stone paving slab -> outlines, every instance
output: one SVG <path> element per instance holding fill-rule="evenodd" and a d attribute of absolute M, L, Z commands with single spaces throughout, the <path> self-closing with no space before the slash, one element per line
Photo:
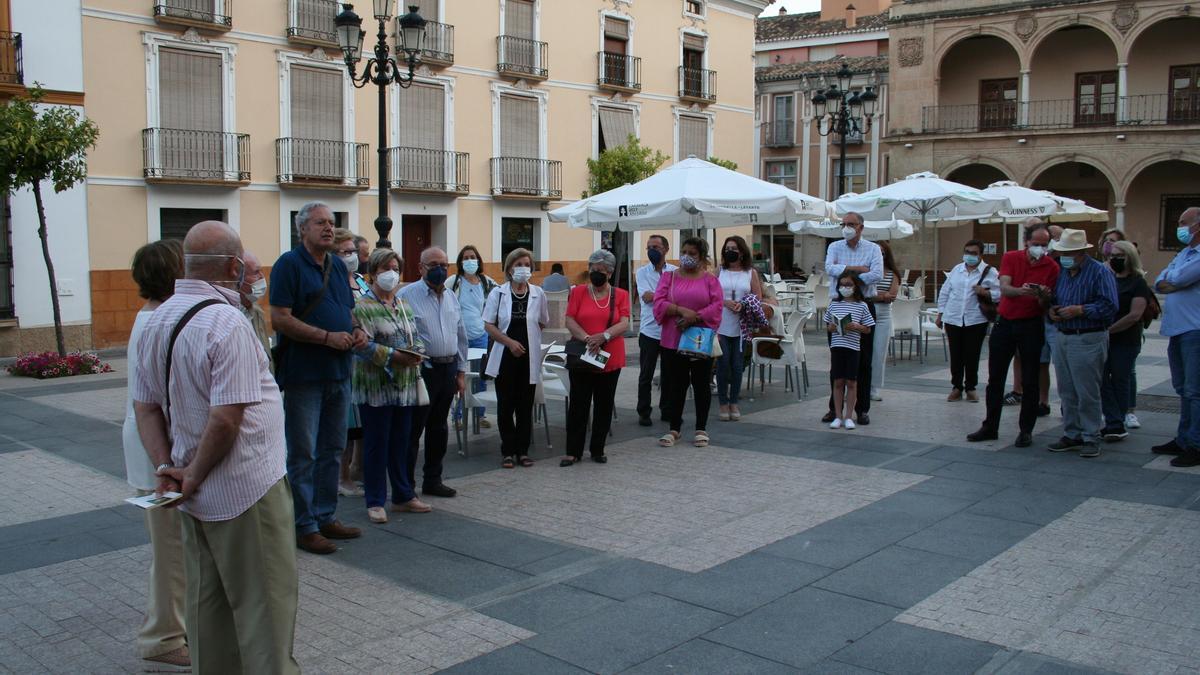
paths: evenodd
<path fill-rule="evenodd" d="M 120 505 L 133 491 L 125 482 L 40 450 L 32 449 L 0 454 L 0 527 Z"/>
<path fill-rule="evenodd" d="M 659 448 L 649 439 L 639 439 L 608 447 L 609 464 L 598 465 L 588 461 L 566 469 L 544 462 L 525 470 L 497 470 L 457 480 L 458 498 L 438 503 L 447 511 L 572 544 L 624 555 L 686 571 L 701 571 L 854 510 L 922 481 L 921 476 L 798 458 L 788 458 L 714 446 L 701 450 L 689 447 Z"/>
<path fill-rule="evenodd" d="M 1196 673 L 1200 655 L 1200 513 L 1099 499 L 1091 499 L 902 614 L 899 622 L 1046 655 L 1097 668 L 1130 673 Z"/>

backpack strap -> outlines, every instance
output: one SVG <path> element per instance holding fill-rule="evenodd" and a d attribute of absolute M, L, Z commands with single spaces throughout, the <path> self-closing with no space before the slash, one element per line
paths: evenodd
<path fill-rule="evenodd" d="M 207 299 L 192 306 L 181 318 L 176 324 L 171 334 L 167 351 L 165 373 L 166 387 L 164 391 L 164 413 L 169 419 L 170 397 L 169 388 L 174 346 L 182 330 L 198 312 L 209 306 L 217 304 L 228 304 L 221 300 L 215 299 Z"/>

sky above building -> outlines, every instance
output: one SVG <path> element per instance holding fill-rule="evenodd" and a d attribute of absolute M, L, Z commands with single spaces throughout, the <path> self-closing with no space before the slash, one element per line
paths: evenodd
<path fill-rule="evenodd" d="M 820 11 L 820 0 L 777 0 L 767 7 L 762 14 L 764 16 L 772 16 L 777 14 L 781 6 L 786 8 L 789 13 L 807 12 Z"/>

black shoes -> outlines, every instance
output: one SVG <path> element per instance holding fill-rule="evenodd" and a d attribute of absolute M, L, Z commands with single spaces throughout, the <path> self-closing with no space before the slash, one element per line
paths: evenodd
<path fill-rule="evenodd" d="M 1084 442 L 1080 439 L 1072 439 L 1064 436 L 1058 441 L 1047 446 L 1047 449 L 1052 452 L 1064 452 L 1078 450 L 1084 447 Z"/>
<path fill-rule="evenodd" d="M 1101 454 L 1100 451 L 1099 445 L 1094 443 L 1084 443 L 1079 453 L 1079 457 L 1084 458 L 1092 458 L 1097 457 Z"/>
<path fill-rule="evenodd" d="M 1014 444 L 1017 448 L 1023 448 L 1031 446 L 1032 442 L 1031 434 L 1026 432 L 1020 432 Z"/>
<path fill-rule="evenodd" d="M 435 485 L 429 485 L 422 488 L 423 495 L 447 498 L 452 498 L 456 496 L 457 492 L 456 490 L 444 484 L 440 483 Z"/>
<path fill-rule="evenodd" d="M 1048 417 L 1051 413 L 1051 409 L 1049 405 L 1045 404 L 1039 404 L 1038 409 L 1038 417 Z"/>
<path fill-rule="evenodd" d="M 638 422 L 640 426 L 647 427 L 652 426 L 653 423 L 651 418 L 648 416 L 640 416 Z"/>
<path fill-rule="evenodd" d="M 1103 439 L 1107 442 L 1111 442 L 1123 440 L 1129 435 L 1123 425 L 1121 426 L 1104 429 L 1101 433 Z"/>
<path fill-rule="evenodd" d="M 978 442 L 992 440 L 996 440 L 998 436 L 997 432 L 985 426 L 967 436 L 967 440 L 970 442 Z"/>
<path fill-rule="evenodd" d="M 1170 461 L 1171 466 L 1178 467 L 1192 467 L 1200 465 L 1200 450 L 1190 448 L 1184 450 L 1176 457 Z"/>
<path fill-rule="evenodd" d="M 1166 443 L 1152 447 L 1151 449 L 1152 453 L 1162 455 L 1181 455 L 1184 449 L 1173 439 Z"/>
<path fill-rule="evenodd" d="M 821 423 L 829 423 L 833 421 L 836 417 L 835 413 L 829 410 L 821 419 Z"/>
<path fill-rule="evenodd" d="M 593 455 L 591 458 L 594 463 L 604 464 L 608 462 L 608 459 L 606 455 Z"/>
<path fill-rule="evenodd" d="M 857 424 L 861 426 L 865 426 L 870 424 L 870 419 L 869 414 L 865 413 L 861 413 L 857 415 Z"/>

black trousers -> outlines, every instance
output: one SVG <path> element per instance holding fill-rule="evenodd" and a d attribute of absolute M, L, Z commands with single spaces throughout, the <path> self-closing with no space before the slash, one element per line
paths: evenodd
<path fill-rule="evenodd" d="M 416 485 L 414 477 L 420 439 L 423 434 L 425 441 L 425 457 L 422 488 L 442 484 L 443 462 L 447 450 L 448 434 L 447 418 L 457 391 L 458 364 L 446 364 L 432 364 L 428 367 L 421 367 L 420 371 L 429 395 L 430 405 L 415 407 L 412 418 L 408 459 L 408 474 L 411 485 Z"/>
<path fill-rule="evenodd" d="M 608 372 L 593 372 L 574 370 L 570 372 L 569 403 L 567 425 L 567 454 L 578 459 L 582 457 L 585 440 L 588 436 L 589 414 L 591 418 L 591 428 L 589 450 L 592 457 L 604 455 L 605 446 L 610 427 L 615 404 L 615 394 L 620 373 L 620 369 Z"/>
<path fill-rule="evenodd" d="M 870 393 L 869 389 L 872 379 L 873 365 L 874 337 L 873 333 L 860 336 L 859 364 L 857 382 L 860 386 L 855 407 L 855 412 L 860 415 L 869 413 L 871 405 Z M 834 413 L 834 400 L 832 392 L 833 384 L 833 378 L 831 373 L 830 381 L 831 393 L 828 404 L 829 413 Z M 876 318 L 875 302 L 868 302 L 867 305 L 872 318 Z M 831 344 L 832 335 L 827 333 L 827 341 Z"/>
<path fill-rule="evenodd" d="M 993 328 L 989 344 L 989 378 L 986 393 L 987 416 L 982 425 L 993 431 L 998 430 L 1002 411 L 1009 365 L 1015 354 L 1020 354 L 1023 385 L 1026 395 L 1022 397 L 1019 424 L 1020 432 L 1032 433 L 1037 418 L 1038 398 L 1032 393 L 1038 391 L 1040 375 L 1040 356 L 1044 341 L 1044 325 L 1041 317 L 1027 319 L 1011 320 L 1000 318 Z"/>
<path fill-rule="evenodd" d="M 639 333 L 638 339 L 639 345 L 639 368 L 637 410 L 639 417 L 650 417 L 653 411 L 652 400 L 652 384 L 656 367 L 661 361 L 664 373 L 666 368 L 665 361 L 665 355 L 658 340 Z M 671 419 L 670 400 L 670 392 L 660 378 L 659 410 L 661 416 L 665 419 Z"/>
<path fill-rule="evenodd" d="M 536 386 L 529 384 L 530 366 L 529 354 L 519 358 L 506 351 L 503 355 L 500 369 L 495 381 L 498 412 L 498 426 L 501 442 L 501 457 L 521 457 L 527 455 L 531 444 L 533 410 Z"/>
<path fill-rule="evenodd" d="M 946 323 L 943 324 L 948 344 L 952 386 L 956 389 L 975 392 L 978 382 L 978 369 L 982 346 L 987 334 L 988 322 L 978 324 L 969 326 L 957 326 Z"/>
<path fill-rule="evenodd" d="M 669 411 L 670 429 L 677 432 L 681 431 L 683 410 L 689 386 L 692 388 L 696 415 L 695 430 L 705 431 L 711 406 L 712 393 L 709 385 L 713 366 L 713 359 L 694 359 L 681 355 L 678 351 L 664 348 L 662 384 L 664 392 L 669 395 L 670 407 Z"/>

